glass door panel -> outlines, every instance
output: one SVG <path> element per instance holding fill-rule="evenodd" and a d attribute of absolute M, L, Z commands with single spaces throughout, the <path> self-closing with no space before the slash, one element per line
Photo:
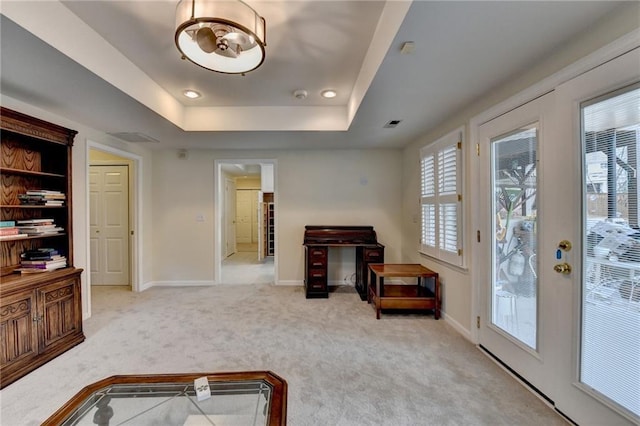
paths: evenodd
<path fill-rule="evenodd" d="M 583 225 L 584 239 L 582 285 L 582 320 L 580 382 L 632 413 L 632 416 L 640 416 L 640 235 L 638 203 L 638 181 L 640 137 L 640 84 L 622 91 L 584 103 L 581 108 L 583 156 Z"/>
<path fill-rule="evenodd" d="M 496 243 L 493 249 L 492 260 L 492 289 L 491 302 L 492 324 L 530 348 L 537 350 L 537 287 L 536 247 L 537 211 L 536 203 L 537 181 L 536 165 L 538 138 L 538 125 L 534 124 L 491 139 L 491 155 L 492 171 L 491 180 L 493 199 L 492 211 L 493 223 L 493 233 L 496 237 Z"/>

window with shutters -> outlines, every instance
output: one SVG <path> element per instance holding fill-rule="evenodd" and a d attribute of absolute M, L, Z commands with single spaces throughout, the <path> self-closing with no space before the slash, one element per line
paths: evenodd
<path fill-rule="evenodd" d="M 453 264 L 459 266 L 463 266 L 462 233 L 462 217 L 461 210 L 462 190 L 461 186 L 462 178 L 461 153 L 463 129 L 459 129 L 420 150 L 421 194 L 420 200 L 421 208 L 421 228 L 420 251 L 425 254 Z"/>

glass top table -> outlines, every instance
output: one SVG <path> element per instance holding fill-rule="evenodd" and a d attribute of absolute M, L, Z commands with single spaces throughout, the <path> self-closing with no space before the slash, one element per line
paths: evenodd
<path fill-rule="evenodd" d="M 95 425 L 104 426 L 127 425 L 150 425 L 211 426 L 286 425 L 287 382 L 274 373 L 266 371 L 250 372 L 113 376 L 92 384 L 84 388 L 42 424 L 47 426 L 58 425 Z M 212 396 L 199 401 L 194 386 L 194 380 L 205 376 L 204 386 L 198 386 Z"/>

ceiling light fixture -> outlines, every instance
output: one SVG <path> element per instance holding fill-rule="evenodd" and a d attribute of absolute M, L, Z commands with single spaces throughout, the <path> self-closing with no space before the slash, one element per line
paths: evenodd
<path fill-rule="evenodd" d="M 191 89 L 183 91 L 183 95 L 188 98 L 192 99 L 196 99 L 202 96 L 201 95 L 199 92 L 198 92 L 194 90 L 189 90 Z"/>
<path fill-rule="evenodd" d="M 321 92 L 321 96 L 328 99 L 334 98 L 337 96 L 337 92 L 334 90 L 325 90 Z"/>
<path fill-rule="evenodd" d="M 265 42 L 266 27 L 265 20 L 252 8 L 241 0 L 214 1 L 210 0 L 180 0 L 176 9 L 176 22 L 175 43 L 183 58 L 212 71 L 230 74 L 244 74 L 257 68 L 264 62 L 266 41 Z"/>

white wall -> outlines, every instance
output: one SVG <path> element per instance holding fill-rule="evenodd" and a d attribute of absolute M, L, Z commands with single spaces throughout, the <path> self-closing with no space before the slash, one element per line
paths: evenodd
<path fill-rule="evenodd" d="M 273 159 L 277 161 L 276 169 L 277 235 L 278 276 L 280 284 L 302 284 L 304 272 L 303 245 L 304 226 L 308 224 L 349 225 L 372 225 L 378 233 L 378 240 L 386 246 L 386 261 L 400 262 L 401 240 L 401 170 L 402 155 L 400 150 L 280 151 L 259 152 L 253 151 L 198 151 L 197 155 L 190 153 L 187 159 L 178 159 L 173 151 L 154 152 L 153 218 L 152 227 L 155 231 L 153 259 L 154 266 L 153 281 L 177 284 L 191 282 L 213 282 L 215 275 L 214 262 L 214 161 L 222 159 Z M 353 265 L 342 265 L 336 276 L 355 269 L 355 260 L 344 258 Z M 199 213 L 205 216 L 205 222 L 196 222 L 195 218 Z"/>
<path fill-rule="evenodd" d="M 440 273 L 443 289 L 443 309 L 445 317 L 463 334 L 471 338 L 471 328 L 475 327 L 472 309 L 474 272 L 470 255 L 472 246 L 475 242 L 475 229 L 471 228 L 472 218 L 477 207 L 469 202 L 471 191 L 478 191 L 474 183 L 478 181 L 470 173 L 469 160 L 475 153 L 475 147 L 470 144 L 469 121 L 475 116 L 522 91 L 630 32 L 639 27 L 640 3 L 629 2 L 616 10 L 571 42 L 559 47 L 556 53 L 517 76 L 510 82 L 492 89 L 490 93 L 467 106 L 406 147 L 403 153 L 403 202 L 402 255 L 403 261 L 420 263 Z M 463 161 L 465 165 L 465 201 L 463 201 L 465 246 L 467 269 L 455 268 L 418 253 L 417 246 L 420 233 L 419 222 L 414 222 L 414 217 L 419 214 L 417 201 L 420 193 L 419 149 L 433 142 L 462 125 L 466 128 L 466 145 L 463 149 Z"/>
<path fill-rule="evenodd" d="M 105 133 L 93 129 L 65 117 L 60 116 L 2 94 L 2 106 L 78 131 L 72 151 L 72 161 L 73 237 L 74 267 L 85 269 L 81 275 L 83 296 L 82 301 L 84 319 L 90 315 L 89 282 L 89 269 L 87 179 L 88 155 L 88 141 L 95 142 L 140 156 L 143 163 L 142 201 L 143 209 L 143 222 L 151 223 L 151 209 L 143 207 L 150 205 L 151 195 L 151 152 L 143 147 L 125 143 L 111 137 Z M 152 253 L 153 235 L 149 226 L 146 233 L 142 229 L 142 258 L 141 281 L 145 282 L 151 279 L 152 264 L 149 257 L 144 256 Z"/>

